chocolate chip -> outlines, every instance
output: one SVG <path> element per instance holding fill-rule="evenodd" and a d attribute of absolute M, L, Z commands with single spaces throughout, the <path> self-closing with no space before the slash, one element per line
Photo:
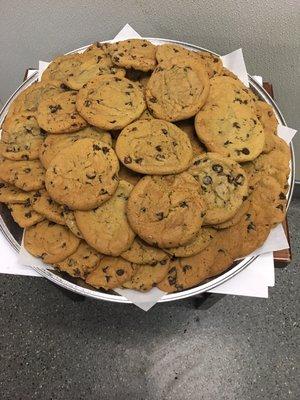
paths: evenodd
<path fill-rule="evenodd" d="M 225 147 L 226 146 L 230 144 L 232 144 L 232 142 L 228 140 L 224 142 Z"/>
<path fill-rule="evenodd" d="M 162 220 L 164 216 L 163 212 L 160 212 L 156 213 L 156 215 L 158 219 L 158 220 Z"/>
<path fill-rule="evenodd" d="M 27 173 L 31 172 L 31 168 L 26 168 L 23 170 L 26 174 Z"/>
<path fill-rule="evenodd" d="M 284 200 L 286 199 L 286 196 L 282 191 L 279 195 L 279 199 Z"/>
<path fill-rule="evenodd" d="M 47 198 L 47 201 L 50 206 L 53 202 L 54 201 L 50 198 Z"/>
<path fill-rule="evenodd" d="M 205 176 L 202 181 L 204 181 L 202 182 L 206 185 L 208 185 L 212 183 L 212 178 L 209 176 Z"/>
<path fill-rule="evenodd" d="M 160 263 L 161 265 L 165 265 L 167 262 L 167 260 L 161 260 Z"/>
<path fill-rule="evenodd" d="M 137 131 L 137 127 L 134 127 L 130 130 L 133 131 Z"/>
<path fill-rule="evenodd" d="M 130 89 L 134 87 L 133 86 L 132 84 L 128 84 L 128 86 L 126 86 Z"/>
<path fill-rule="evenodd" d="M 212 167 L 213 171 L 217 172 L 218 173 L 224 172 L 223 171 L 223 167 L 219 164 L 214 164 Z"/>
<path fill-rule="evenodd" d="M 232 126 L 238 129 L 240 129 L 240 125 L 236 122 L 235 122 L 231 125 L 234 125 Z"/>
<path fill-rule="evenodd" d="M 86 177 L 89 179 L 94 179 L 96 177 L 96 173 L 94 172 L 88 172 L 87 174 L 86 172 Z"/>
<path fill-rule="evenodd" d="M 188 204 L 184 201 L 183 201 L 179 203 L 179 206 L 182 208 L 188 208 Z"/>
<path fill-rule="evenodd" d="M 242 174 L 238 174 L 235 179 L 235 183 L 238 185 L 242 185 L 244 182 L 245 178 Z"/>
<path fill-rule="evenodd" d="M 145 43 L 140 46 L 142 47 L 147 47 L 147 43 Z"/>
<path fill-rule="evenodd" d="M 132 158 L 129 156 L 128 156 L 124 158 L 124 164 L 128 164 L 132 163 Z"/>
<path fill-rule="evenodd" d="M 0 182 L 0 188 L 2 188 L 6 185 L 5 184 Z"/>
<path fill-rule="evenodd" d="M 162 149 L 160 145 L 159 145 L 155 147 L 156 150 L 160 152 L 162 151 Z"/>
<path fill-rule="evenodd" d="M 108 191 L 104 189 L 101 189 L 99 192 L 100 195 L 103 195 L 108 194 Z"/>
<path fill-rule="evenodd" d="M 187 264 L 188 265 L 184 265 L 183 267 L 183 271 L 185 274 L 188 270 L 192 269 L 192 266 Z"/>
<path fill-rule="evenodd" d="M 107 147 L 102 147 L 102 151 L 105 155 L 106 154 L 109 152 L 109 148 Z"/>
<path fill-rule="evenodd" d="M 143 158 L 139 157 L 141 158 L 136 158 L 134 161 L 136 162 L 134 163 L 141 164 L 143 160 Z"/>
<path fill-rule="evenodd" d="M 171 284 L 171 286 L 176 284 L 176 276 L 168 276 L 168 282 L 170 286 Z"/>
<path fill-rule="evenodd" d="M 57 105 L 50 105 L 49 108 L 51 113 L 53 113 L 57 112 L 57 111 L 62 109 L 62 108 L 59 104 Z"/>
<path fill-rule="evenodd" d="M 248 148 L 243 148 L 241 151 L 243 154 L 248 155 L 250 154 L 250 152 Z"/>
<path fill-rule="evenodd" d="M 87 107 L 88 107 L 93 103 L 89 100 L 85 100 L 84 102 L 84 106 Z"/>
<path fill-rule="evenodd" d="M 117 271 L 116 269 L 116 273 L 118 276 L 122 276 L 124 274 L 124 270 L 122 269 L 118 269 Z"/>
<path fill-rule="evenodd" d="M 153 103 L 157 103 L 157 98 L 153 96 L 154 97 L 152 97 L 148 100 Z"/>
<path fill-rule="evenodd" d="M 125 105 L 133 106 L 133 104 L 131 100 L 130 102 L 126 102 Z"/>
<path fill-rule="evenodd" d="M 93 150 L 96 150 L 94 151 L 99 150 L 97 151 L 101 150 L 100 146 L 96 145 L 98 144 L 93 144 Z"/>
<path fill-rule="evenodd" d="M 116 123 L 116 120 L 108 121 L 112 124 Z"/>
<path fill-rule="evenodd" d="M 196 159 L 193 163 L 193 165 L 198 165 L 202 162 L 201 161 L 199 158 L 197 161 Z"/>
<path fill-rule="evenodd" d="M 146 208 L 144 207 L 143 207 L 139 210 L 142 212 L 146 212 Z"/>
<path fill-rule="evenodd" d="M 251 230 L 255 230 L 255 226 L 253 222 L 251 221 L 249 225 L 247 227 L 248 234 L 250 231 Z"/>
<path fill-rule="evenodd" d="M 29 212 L 28 212 L 24 214 L 26 218 L 31 218 L 32 216 L 32 214 L 30 210 Z"/>
<path fill-rule="evenodd" d="M 282 204 L 280 204 L 276 206 L 276 208 L 281 210 L 283 213 L 283 208 L 284 208 Z"/>

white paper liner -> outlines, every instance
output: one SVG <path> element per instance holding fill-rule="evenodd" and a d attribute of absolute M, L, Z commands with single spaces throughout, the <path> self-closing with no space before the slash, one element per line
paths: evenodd
<path fill-rule="evenodd" d="M 289 246 L 281 224 L 272 230 L 268 238 L 262 247 L 254 252 L 256 254 L 261 254 L 254 262 L 238 274 L 226 282 L 209 291 L 215 293 L 234 294 L 239 295 L 261 297 L 268 297 L 268 286 L 274 286 L 274 270 L 273 251 L 289 248 Z M 15 254 L 3 237 L 0 244 L 7 248 L 0 253 L 7 255 L 4 259 L 6 265 L 1 264 L 0 269 L 0 273 L 6 273 L 37 276 L 37 273 L 32 269 L 26 266 L 34 265 L 49 269 L 51 267 L 40 260 L 32 256 L 22 247 L 19 256 Z M 146 293 L 142 293 L 127 289 L 116 289 L 115 291 L 122 295 L 142 309 L 146 311 L 150 309 L 165 293 L 154 287 L 152 290 Z M 224 66 L 236 74 L 245 85 L 249 86 L 247 73 L 242 51 L 242 49 L 240 49 L 221 57 L 224 65 Z M 131 38 L 138 38 L 141 36 L 127 23 L 113 41 L 123 40 Z M 278 135 L 284 139 L 288 144 L 296 133 L 296 130 L 280 125 L 278 128 Z M 39 77 L 49 64 L 49 62 L 39 61 Z M 261 84 L 262 78 L 257 76 L 256 79 Z"/>

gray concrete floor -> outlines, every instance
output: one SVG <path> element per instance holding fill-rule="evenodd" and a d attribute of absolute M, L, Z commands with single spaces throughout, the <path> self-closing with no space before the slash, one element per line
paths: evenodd
<path fill-rule="evenodd" d="M 65 295 L 63 291 L 41 278 L 0 276 L 1 294 L 1 313 L 0 330 L 1 340 L 0 397 L 4 400 L 50 399 L 145 400 L 211 400 L 300 399 L 299 376 L 299 316 L 300 200 L 294 200 L 289 212 L 293 257 L 293 261 L 287 269 L 276 270 L 276 287 L 270 290 L 269 300 L 227 296 L 208 310 L 195 310 L 192 301 L 158 305 L 146 314 L 134 306 L 116 305 L 88 300 L 76 302 Z"/>

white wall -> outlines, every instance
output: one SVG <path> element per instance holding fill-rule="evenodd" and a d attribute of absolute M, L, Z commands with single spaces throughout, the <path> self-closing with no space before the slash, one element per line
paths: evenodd
<path fill-rule="evenodd" d="M 249 72 L 262 75 L 267 80 L 273 83 L 276 100 L 284 114 L 289 125 L 299 129 L 299 72 L 300 4 L 299 0 L 208 0 L 204 1 L 130 0 L 125 1 L 61 0 L 20 0 L 0 0 L 0 98 L 3 103 L 21 82 L 26 68 L 36 66 L 39 59 L 49 60 L 56 55 L 95 41 L 108 39 L 114 36 L 127 21 L 142 35 L 170 38 L 189 42 L 200 45 L 220 53 L 227 53 L 242 46 Z M 295 144 L 299 160 L 297 170 L 297 177 L 300 181 L 300 134 Z"/>

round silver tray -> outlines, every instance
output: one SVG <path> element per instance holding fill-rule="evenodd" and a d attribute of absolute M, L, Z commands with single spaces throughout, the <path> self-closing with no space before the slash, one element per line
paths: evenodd
<path fill-rule="evenodd" d="M 37 266 L 32 266 L 39 274 L 58 285 L 64 288 L 79 294 L 96 299 L 120 303 L 132 303 L 128 299 L 113 292 L 106 292 L 94 289 L 86 285 L 83 281 L 71 277 L 66 274 L 56 271 L 46 270 Z M 210 279 L 199 285 L 193 288 L 176 293 L 166 294 L 158 302 L 165 302 L 178 300 L 196 295 L 210 290 L 223 283 L 240 272 L 255 260 L 257 256 L 247 257 L 235 264 L 225 272 L 217 277 Z M 0 229 L 4 236 L 16 252 L 19 252 L 22 238 L 22 230 L 13 220 L 6 206 L 0 203 Z M 287 125 L 279 108 L 263 87 L 256 82 L 249 74 L 248 76 L 251 89 L 263 100 L 272 105 L 276 114 L 278 121 L 283 125 Z M 7 112 L 10 104 L 22 91 L 38 79 L 38 74 L 37 72 L 25 81 L 12 95 L 6 103 L 0 113 L 0 124 L 2 123 Z M 146 38 L 156 45 L 167 43 L 176 43 L 192 50 L 208 51 L 218 56 L 218 54 L 204 48 L 191 44 L 173 40 L 157 38 Z M 290 203 L 294 186 L 295 174 L 295 163 L 293 146 L 291 142 L 290 146 L 291 154 L 291 170 L 289 178 L 289 190 L 287 196 L 287 208 Z M 88 46 L 84 46 L 68 53 L 83 52 Z"/>

